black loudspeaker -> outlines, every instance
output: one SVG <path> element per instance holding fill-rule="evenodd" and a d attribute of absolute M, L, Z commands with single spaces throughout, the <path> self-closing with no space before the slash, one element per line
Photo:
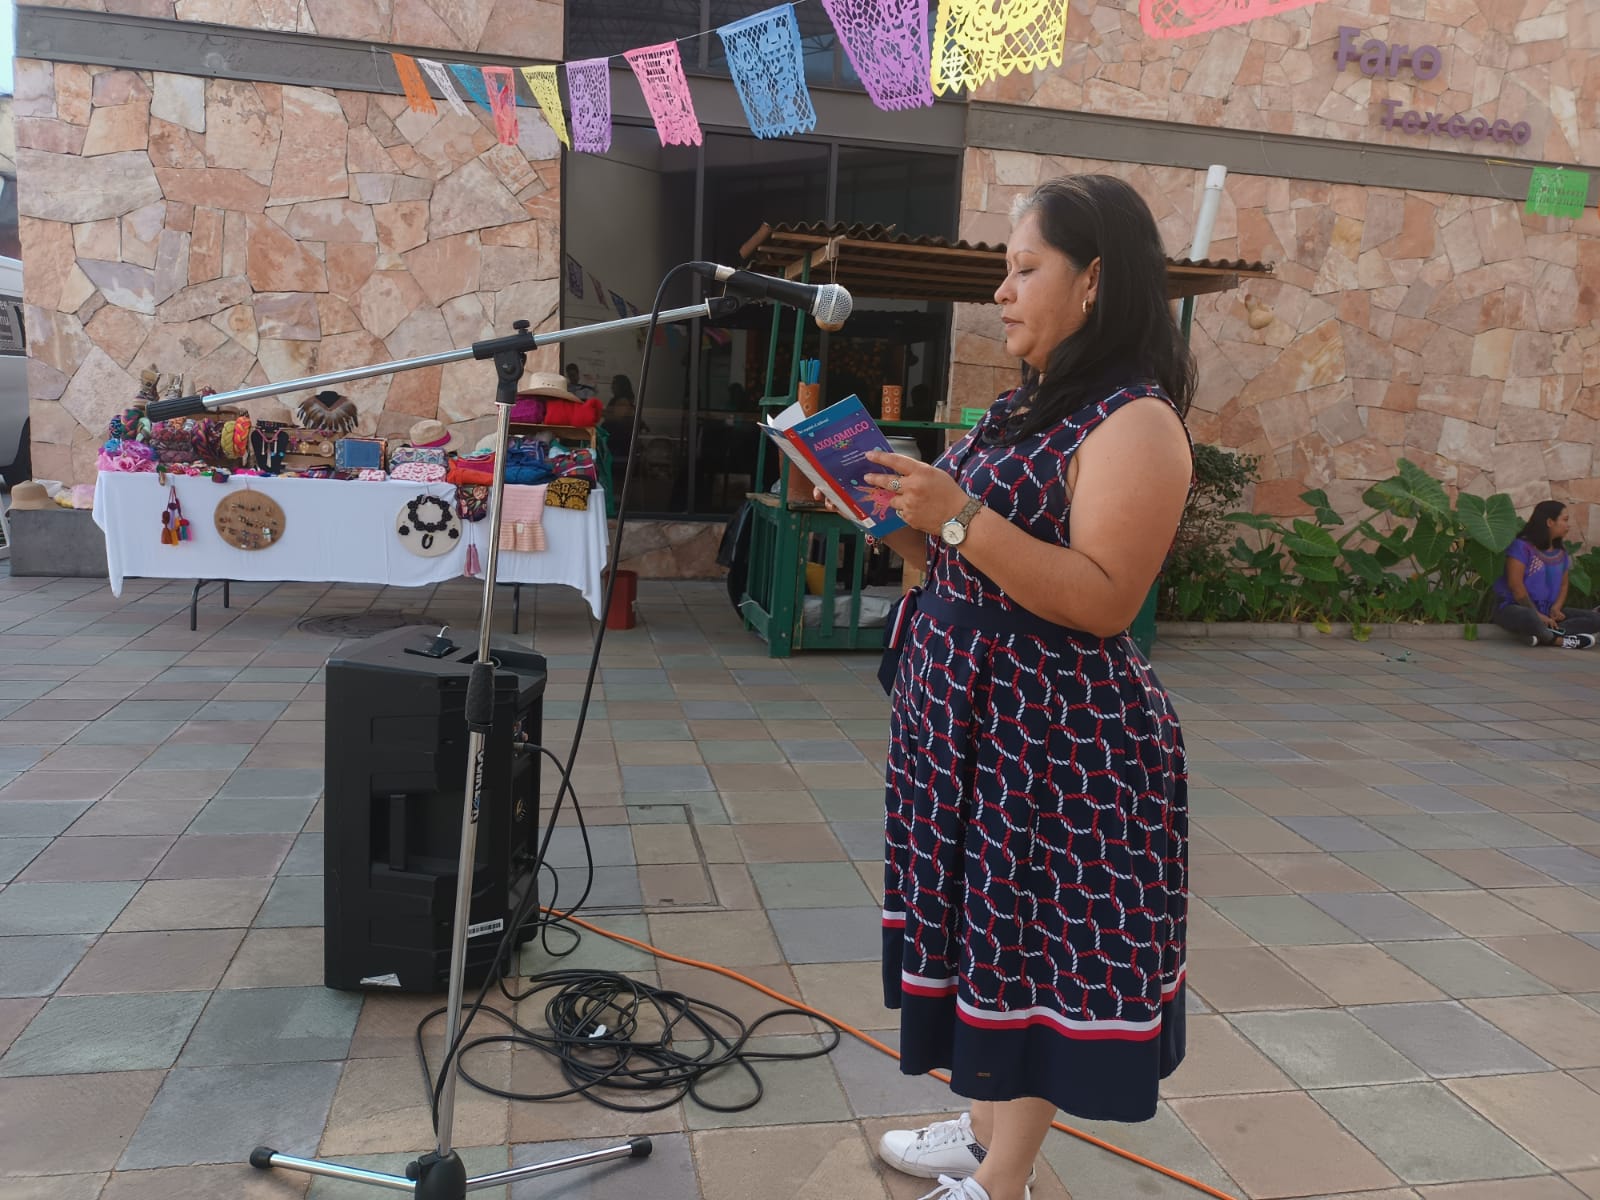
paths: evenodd
<path fill-rule="evenodd" d="M 326 671 L 325 842 L 325 983 L 329 988 L 440 992 L 447 989 L 467 763 L 466 692 L 477 641 L 435 657 L 416 652 L 435 647 L 436 627 L 408 627 L 357 644 L 348 654 L 328 660 Z M 486 739 L 465 978 L 471 988 L 482 983 L 515 910 L 537 885 L 536 860 L 539 812 L 541 720 L 547 674 L 545 658 L 531 651 L 497 644 L 491 647 L 497 665 L 492 733 Z"/>

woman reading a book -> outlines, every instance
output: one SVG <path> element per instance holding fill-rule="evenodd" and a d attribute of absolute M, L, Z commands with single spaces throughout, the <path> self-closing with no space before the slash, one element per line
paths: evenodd
<path fill-rule="evenodd" d="M 1191 488 L 1192 454 L 1182 418 L 1196 385 L 1193 361 L 1169 311 L 1163 246 L 1147 205 L 1126 183 L 1089 174 L 1048 181 L 1020 203 L 1007 249 L 1007 276 L 996 293 L 1009 351 L 1023 360 L 1022 385 L 996 401 L 976 428 L 934 464 L 874 452 L 880 471 L 866 482 L 889 489 L 907 526 L 886 539 L 904 559 L 926 562 L 927 582 L 904 629 L 893 685 L 887 781 L 884 977 L 887 1004 L 901 1011 L 902 1072 L 950 1069 L 953 1091 L 973 1102 L 959 1119 L 884 1135 L 879 1154 L 898 1170 L 936 1180 L 939 1200 L 1028 1200 L 1033 1164 L 1058 1108 L 1078 1118 L 1139 1121 L 1155 1115 L 1159 1084 L 1183 1059 L 1187 862 L 1186 763 L 1177 719 L 1167 694 L 1126 632 L 1158 574 Z"/>

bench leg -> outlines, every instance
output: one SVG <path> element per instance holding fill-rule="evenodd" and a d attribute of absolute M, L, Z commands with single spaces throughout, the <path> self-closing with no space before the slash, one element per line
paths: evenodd
<path fill-rule="evenodd" d="M 222 580 L 223 592 L 223 607 L 226 609 L 230 608 L 231 593 L 230 592 L 230 581 Z"/>
<path fill-rule="evenodd" d="M 513 586 L 513 625 L 512 632 L 515 635 L 520 633 L 520 600 L 521 584 L 516 582 Z"/>
<path fill-rule="evenodd" d="M 192 632 L 197 630 L 197 608 L 200 592 L 206 581 L 202 580 L 197 580 L 192 591 L 189 609 L 190 617 L 190 628 Z"/>

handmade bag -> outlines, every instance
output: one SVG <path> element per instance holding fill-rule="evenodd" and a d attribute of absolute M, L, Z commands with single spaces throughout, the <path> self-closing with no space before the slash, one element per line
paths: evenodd
<path fill-rule="evenodd" d="M 335 441 L 327 432 L 293 428 L 284 429 L 288 444 L 283 460 L 284 469 L 297 471 L 313 468 L 327 467 L 331 471 L 334 464 Z"/>
<path fill-rule="evenodd" d="M 463 521 L 479 522 L 487 517 L 489 489 L 486 485 L 458 485 L 456 497 L 456 511 Z"/>
<path fill-rule="evenodd" d="M 398 465 L 391 464 L 390 479 L 422 483 L 444 482 L 447 472 L 443 465 L 417 462 L 405 462 Z"/>
<path fill-rule="evenodd" d="M 442 468 L 448 468 L 448 456 L 446 451 L 442 449 L 409 445 L 402 445 L 392 450 L 389 455 L 391 474 L 395 467 L 410 464 L 436 465 Z"/>
<path fill-rule="evenodd" d="M 557 478 L 547 485 L 546 506 L 577 511 L 587 511 L 589 503 L 589 495 L 593 485 L 588 479 L 573 477 Z"/>
<path fill-rule="evenodd" d="M 336 440 L 334 447 L 334 462 L 337 469 L 344 470 L 383 469 L 385 465 L 385 440 L 380 438 L 347 436 Z"/>

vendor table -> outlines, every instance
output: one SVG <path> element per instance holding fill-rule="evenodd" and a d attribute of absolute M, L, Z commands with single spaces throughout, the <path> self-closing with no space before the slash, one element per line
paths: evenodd
<path fill-rule="evenodd" d="M 402 546 L 396 531 L 398 515 L 408 500 L 426 492 L 454 505 L 455 486 L 397 481 L 363 481 L 237 476 L 220 485 L 205 477 L 169 476 L 192 532 L 192 540 L 176 545 L 161 544 L 161 519 L 169 494 L 154 473 L 101 472 L 97 482 L 93 518 L 105 534 L 109 581 L 114 595 L 120 595 L 126 577 L 196 579 L 194 601 L 206 581 L 331 582 L 413 587 L 444 582 L 465 575 L 468 545 L 477 545 L 480 562 L 486 557 L 487 521 L 464 522 L 460 543 L 436 558 L 417 556 Z M 602 615 L 602 574 L 608 555 L 605 495 L 598 488 L 591 492 L 587 511 L 546 508 L 543 519 L 549 549 L 538 553 L 501 552 L 496 578 L 507 584 L 559 584 L 579 589 L 597 619 Z M 257 551 L 240 550 L 223 542 L 212 523 L 216 506 L 229 493 L 248 488 L 272 497 L 285 513 L 285 531 L 280 544 Z M 196 622 L 191 601 L 191 629 Z"/>

